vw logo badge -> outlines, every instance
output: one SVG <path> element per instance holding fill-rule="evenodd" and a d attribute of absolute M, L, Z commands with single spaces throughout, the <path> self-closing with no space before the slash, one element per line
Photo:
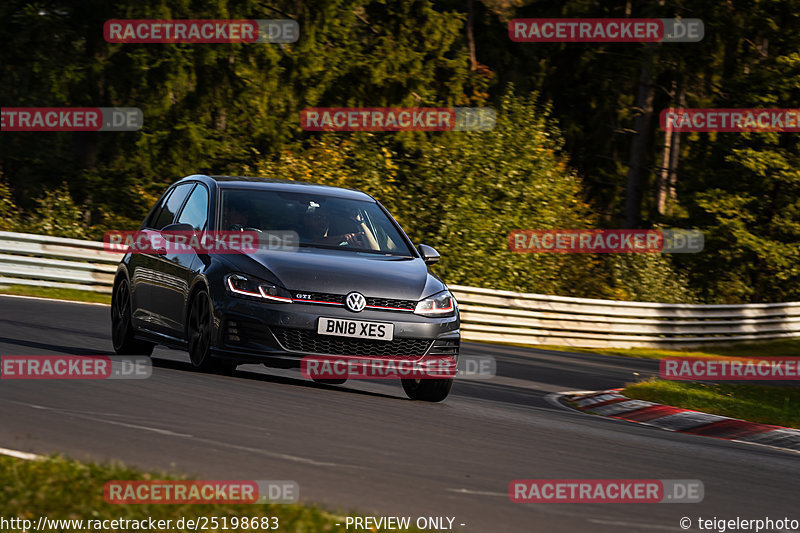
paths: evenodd
<path fill-rule="evenodd" d="M 350 292 L 346 297 L 345 304 L 347 309 L 354 312 L 359 312 L 363 310 L 366 305 L 366 301 L 365 297 L 361 294 L 357 292 Z"/>

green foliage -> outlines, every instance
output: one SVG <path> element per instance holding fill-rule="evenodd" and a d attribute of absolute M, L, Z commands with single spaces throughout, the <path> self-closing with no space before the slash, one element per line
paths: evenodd
<path fill-rule="evenodd" d="M 414 160 L 404 159 L 406 191 L 398 197 L 396 212 L 415 241 L 430 244 L 442 253 L 441 263 L 436 269 L 448 282 L 502 289 L 516 289 L 535 292 L 583 295 L 597 290 L 593 279 L 584 275 L 592 268 L 593 258 L 580 254 L 529 254 L 509 252 L 508 232 L 519 229 L 592 227 L 593 219 L 582 197 L 581 183 L 560 153 L 561 138 L 546 109 L 537 109 L 535 95 L 520 99 L 508 91 L 499 105 L 497 127 L 491 132 L 451 132 L 434 139 L 426 146 L 421 147 Z"/>
<path fill-rule="evenodd" d="M 433 269 L 450 283 L 565 295 L 633 299 L 642 297 L 660 301 L 691 301 L 683 279 L 672 272 L 669 261 L 660 257 L 638 258 L 593 257 L 587 254 L 530 254 L 509 252 L 508 233 L 515 229 L 595 227 L 596 221 L 583 198 L 580 178 L 570 169 L 561 151 L 563 140 L 547 109 L 536 106 L 537 96 L 517 97 L 511 89 L 504 95 L 498 113 L 499 120 L 494 131 L 437 133 L 411 139 L 400 134 L 372 133 L 352 136 L 330 133 L 319 135 L 302 150 L 283 152 L 275 162 L 264 158 L 245 172 L 263 177 L 298 180 L 363 190 L 379 199 L 401 223 L 415 242 L 432 245 L 442 253 L 442 261 Z"/>
<path fill-rule="evenodd" d="M 435 246 L 442 254 L 442 260 L 434 269 L 450 283 L 473 284 L 501 289 L 516 289 L 544 292 L 566 291 L 584 294 L 595 289 L 585 273 L 594 263 L 588 256 L 557 254 L 515 254 L 508 250 L 508 234 L 513 229 L 541 227 L 586 227 L 592 224 L 588 208 L 581 200 L 580 180 L 568 168 L 560 150 L 559 133 L 544 110 L 536 110 L 535 95 L 519 99 L 510 92 L 503 99 L 496 130 L 486 132 L 457 132 L 437 133 L 405 143 L 390 134 L 363 134 L 351 137 L 325 133 L 300 153 L 284 153 L 277 162 L 264 162 L 250 171 L 259 176 L 300 180 L 359 189 L 377 197 L 409 232 L 412 240 Z"/>
<path fill-rule="evenodd" d="M 302 137 L 298 112 L 307 106 L 453 104 L 464 93 L 465 65 L 459 60 L 456 42 L 462 22 L 457 13 L 437 11 L 430 0 L 396 3 L 317 0 L 300 4 L 286 1 L 272 2 L 268 8 L 254 0 L 210 2 L 198 9 L 198 5 L 176 0 L 113 3 L 91 0 L 76 6 L 48 0 L 34 7 L 25 0 L 13 0 L 0 5 L 0 36 L 4 43 L 2 54 L 5 75 L 0 78 L 0 92 L 4 105 L 31 106 L 129 106 L 143 109 L 145 125 L 141 132 L 12 134 L 0 145 L 0 160 L 26 208 L 36 189 L 55 187 L 66 179 L 79 199 L 87 199 L 95 217 L 141 219 L 149 200 L 175 179 L 197 172 L 241 174 L 244 166 L 252 165 L 254 152 L 273 156 Z M 302 28 L 300 41 L 292 44 L 166 45 L 109 44 L 103 40 L 103 24 L 107 19 L 274 18 L 280 16 L 297 18 Z M 44 137 L 49 149 L 39 150 Z"/>
<path fill-rule="evenodd" d="M 444 257 L 436 269 L 448 282 L 569 295 L 671 301 L 734 302 L 800 300 L 800 138 L 795 134 L 683 134 L 681 139 L 676 200 L 670 215 L 656 213 L 653 189 L 661 161 L 663 134 L 658 128 L 657 111 L 676 104 L 681 90 L 687 107 L 796 107 L 800 97 L 800 0 L 757 2 L 744 6 L 701 0 L 626 5 L 570 0 L 566 2 L 323 0 L 293 1 L 217 0 L 202 3 L 173 0 L 120 1 L 8 0 L 0 4 L 0 99 L 4 106 L 141 107 L 146 122 L 140 132 L 2 133 L 0 163 L 9 187 L 0 184 L 1 228 L 14 228 L 23 220 L 28 230 L 97 238 L 107 229 L 134 229 L 166 185 L 190 173 L 253 174 L 356 187 L 370 193 L 388 206 L 415 238 L 440 248 Z M 692 227 L 706 232 L 705 252 L 677 257 L 509 254 L 505 239 L 512 228 L 617 227 L 621 222 L 639 81 L 647 65 L 655 115 L 646 132 L 643 227 Z M 405 133 L 311 133 L 300 130 L 299 111 L 310 106 L 447 106 L 494 105 L 500 114 L 495 132 Z M 701 43 L 526 44 L 509 42 L 507 20 L 528 17 L 626 17 L 701 17 L 706 35 Z M 302 29 L 297 44 L 109 44 L 103 38 L 103 24 L 107 19 L 282 18 L 295 18 Z M 474 41 L 470 43 L 466 25 L 471 19 Z M 469 60 L 473 43 L 476 63 Z"/>
<path fill-rule="evenodd" d="M 33 213 L 24 219 L 22 226 L 25 232 L 80 239 L 88 239 L 87 225 L 85 219 L 85 209 L 73 201 L 66 183 L 51 191 L 46 191 L 42 197 L 36 200 L 37 206 Z"/>
<path fill-rule="evenodd" d="M 690 165 L 702 165 L 709 170 L 695 176 L 685 185 L 690 197 L 685 203 L 690 218 L 707 232 L 706 252 L 687 262 L 695 285 L 700 287 L 704 300 L 723 303 L 789 301 L 800 300 L 800 137 L 795 133 L 729 133 L 699 138 L 688 147 L 686 159 Z M 748 106 L 771 108 L 795 107 L 800 99 L 800 53 L 778 40 L 773 55 L 761 59 L 758 71 L 735 72 L 730 83 L 734 88 L 737 100 L 720 107 Z M 796 27 L 788 34 L 800 41 L 800 30 Z"/>
<path fill-rule="evenodd" d="M 3 179 L 0 173 L 0 231 L 16 231 L 18 223 L 18 210 L 13 197 L 11 189 Z"/>
<path fill-rule="evenodd" d="M 705 347 L 679 350 L 670 350 L 654 348 L 600 348 L 596 349 L 559 346 L 548 346 L 543 348 L 556 350 L 609 355 L 616 355 L 629 357 L 655 359 L 672 358 L 710 358 L 743 357 L 761 358 L 766 357 L 800 357 L 800 339 L 786 339 L 784 340 L 710 345 Z"/>
<path fill-rule="evenodd" d="M 699 300 L 691 288 L 687 276 L 676 270 L 672 259 L 669 255 L 644 253 L 646 254 L 610 254 L 607 258 L 607 268 L 609 272 L 609 285 L 615 291 L 607 296 L 614 299 L 638 301 L 674 303 L 694 303 Z"/>
<path fill-rule="evenodd" d="M 712 133 L 681 134 L 677 170 L 677 197 L 670 217 L 655 212 L 655 182 L 661 166 L 664 135 L 658 124 L 658 112 L 669 106 L 708 108 L 796 108 L 800 98 L 800 0 L 783 0 L 743 5 L 700 0 L 661 3 L 523 2 L 499 19 L 507 4 L 484 0 L 488 14 L 476 17 L 477 50 L 482 51 L 481 61 L 498 74 L 499 82 L 513 81 L 523 90 L 536 89 L 553 104 L 554 116 L 559 120 L 570 160 L 584 179 L 588 200 L 605 225 L 619 224 L 627 194 L 625 181 L 632 145 L 634 118 L 642 111 L 635 106 L 640 77 L 646 64 L 651 69 L 647 81 L 653 93 L 653 117 L 646 131 L 646 175 L 643 204 L 644 226 L 691 227 L 706 231 L 706 251 L 675 258 L 673 262 L 703 301 L 721 303 L 800 300 L 798 270 L 800 246 L 797 176 L 800 160 L 800 144 L 797 133 L 768 134 Z M 609 43 L 581 44 L 508 44 L 505 19 L 531 17 L 687 17 L 703 19 L 706 34 L 701 42 L 648 46 Z"/>
<path fill-rule="evenodd" d="M 104 499 L 104 484 L 113 481 L 183 480 L 187 478 L 161 472 L 148 472 L 118 464 L 83 463 L 56 456 L 27 461 L 2 455 L 0 459 L 0 515 L 6 520 L 19 517 L 37 522 L 34 512 L 53 520 L 84 520 L 84 529 L 88 529 L 88 521 L 121 519 L 143 521 L 152 520 L 172 520 L 170 530 L 177 531 L 176 522 L 181 519 L 197 521 L 198 517 L 215 517 L 220 526 L 214 527 L 211 521 L 206 524 L 209 530 L 222 531 L 226 520 L 228 530 L 257 530 L 249 527 L 231 528 L 233 518 L 277 517 L 279 525 L 278 531 L 343 533 L 347 531 L 342 513 L 333 513 L 315 506 L 296 504 L 164 504 L 157 502 L 142 504 L 111 504 Z M 75 531 L 71 527 L 65 525 L 59 532 Z M 390 531 L 380 528 L 376 533 Z M 356 516 L 353 512 L 344 516 Z M 415 528 L 408 531 L 420 532 Z"/>

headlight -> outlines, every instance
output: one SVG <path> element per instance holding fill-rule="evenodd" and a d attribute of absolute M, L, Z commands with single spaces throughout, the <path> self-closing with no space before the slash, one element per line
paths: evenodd
<path fill-rule="evenodd" d="M 248 297 L 288 303 L 292 302 L 291 294 L 286 289 L 253 277 L 242 274 L 235 273 L 226 275 L 226 284 L 228 291 L 232 294 L 244 297 Z"/>
<path fill-rule="evenodd" d="M 436 317 L 449 316 L 454 315 L 457 306 L 455 298 L 446 290 L 435 295 L 420 301 L 416 306 L 414 313 L 418 315 Z"/>

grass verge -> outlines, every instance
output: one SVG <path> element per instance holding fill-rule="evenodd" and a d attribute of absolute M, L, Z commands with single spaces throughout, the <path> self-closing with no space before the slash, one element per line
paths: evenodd
<path fill-rule="evenodd" d="M 6 294 L 66 300 L 85 302 L 110 304 L 112 295 L 80 290 L 31 286 L 21 285 L 9 285 L 7 286 L 0 286 L 0 294 Z"/>
<path fill-rule="evenodd" d="M 741 384 L 712 384 L 651 379 L 651 380 L 629 385 L 621 392 L 628 397 L 688 409 L 761 423 L 797 428 L 800 428 L 800 387 Z"/>
<path fill-rule="evenodd" d="M 27 461 L 0 455 L 0 517 L 29 519 L 36 525 L 40 515 L 51 519 L 84 520 L 84 527 L 87 520 L 141 519 L 172 520 L 173 527 L 179 518 L 191 519 L 217 517 L 220 528 L 209 527 L 205 532 L 256 531 L 248 528 L 231 528 L 231 518 L 278 517 L 278 531 L 290 531 L 294 533 L 347 532 L 343 516 L 334 514 L 314 506 L 295 504 L 281 504 L 224 505 L 220 504 L 170 505 L 143 504 L 135 505 L 114 505 L 105 502 L 103 495 L 104 483 L 114 480 L 152 480 L 185 479 L 169 475 L 149 473 L 119 465 L 101 465 L 79 462 L 55 456 L 33 461 Z M 48 533 L 80 531 L 73 523 L 72 527 L 49 528 Z M 222 517 L 227 517 L 228 530 L 222 528 Z M 167 531 L 190 531 L 174 527 Z M 384 529 L 372 529 L 372 531 L 389 531 Z M 102 529 L 109 532 L 121 529 Z"/>
<path fill-rule="evenodd" d="M 547 345 L 526 345 L 515 343 L 507 343 L 491 342 L 487 344 L 506 345 L 546 350 L 621 356 L 640 358 L 657 359 L 683 357 L 696 358 L 751 357 L 800 357 L 800 338 L 774 341 L 735 344 L 705 347 L 701 350 L 670 350 L 643 348 L 620 349 L 616 348 L 587 348 Z"/>
<path fill-rule="evenodd" d="M 620 355 L 633 357 L 657 359 L 677 357 L 705 358 L 724 357 L 800 357 L 800 338 L 774 341 L 751 343 L 745 343 L 705 347 L 701 350 L 667 350 L 640 348 L 624 349 L 609 349 L 595 350 L 595 352 L 616 355 Z"/>

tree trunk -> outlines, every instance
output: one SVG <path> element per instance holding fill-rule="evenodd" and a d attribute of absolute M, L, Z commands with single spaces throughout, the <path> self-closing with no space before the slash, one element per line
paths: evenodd
<path fill-rule="evenodd" d="M 474 0 L 468 0 L 468 14 L 466 32 L 467 30 L 467 37 L 470 66 L 470 71 L 474 72 L 477 68 L 478 64 L 476 57 L 476 48 L 473 31 L 474 11 Z"/>
<path fill-rule="evenodd" d="M 673 209 L 677 202 L 676 186 L 677 180 L 677 174 L 679 162 L 681 133 L 677 131 L 672 131 L 671 156 L 669 165 L 668 198 L 667 206 L 668 214 L 672 214 Z M 685 107 L 685 89 L 683 84 L 681 83 L 679 92 L 678 103 L 681 108 Z"/>
<path fill-rule="evenodd" d="M 636 108 L 639 113 L 635 120 L 635 131 L 632 143 L 627 178 L 627 184 L 625 208 L 625 227 L 631 229 L 638 228 L 641 222 L 642 188 L 647 169 L 646 166 L 652 116 L 652 107 L 654 95 L 651 67 L 654 51 L 654 43 L 648 43 L 639 78 Z"/>
<path fill-rule="evenodd" d="M 658 175 L 655 202 L 658 215 L 663 216 L 666 211 L 666 202 L 667 192 L 671 171 L 671 154 L 673 135 L 671 128 L 665 131 L 664 136 L 664 146 L 662 154 L 662 160 Z"/>

